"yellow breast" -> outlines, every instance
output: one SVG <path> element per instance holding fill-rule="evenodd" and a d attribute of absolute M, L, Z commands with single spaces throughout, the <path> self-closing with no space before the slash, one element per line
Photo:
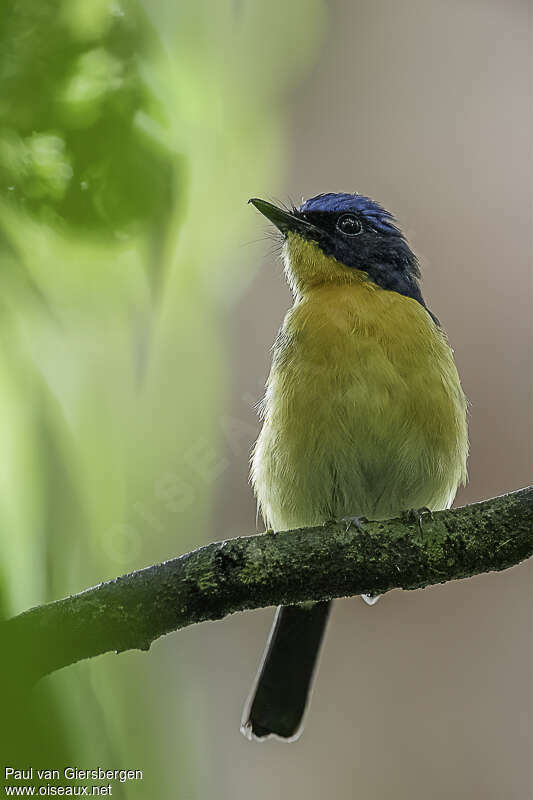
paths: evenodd
<path fill-rule="evenodd" d="M 361 514 L 374 519 L 391 517 L 410 507 L 445 508 L 451 503 L 459 484 L 465 480 L 467 449 L 466 403 L 450 348 L 443 333 L 420 303 L 397 293 L 383 290 L 362 276 L 348 284 L 325 284 L 314 287 L 299 297 L 287 315 L 275 346 L 273 363 L 263 407 L 264 424 L 252 458 L 252 480 L 266 524 L 278 529 L 316 524 L 333 517 Z"/>

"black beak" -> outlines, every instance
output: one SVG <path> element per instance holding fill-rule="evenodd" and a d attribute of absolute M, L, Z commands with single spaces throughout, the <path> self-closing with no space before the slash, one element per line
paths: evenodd
<path fill-rule="evenodd" d="M 313 235 L 318 233 L 318 229 L 313 225 L 305 220 L 268 202 L 258 198 L 251 198 L 248 202 L 252 204 L 284 234 L 291 232 L 296 232 L 308 238 L 314 238 Z"/>

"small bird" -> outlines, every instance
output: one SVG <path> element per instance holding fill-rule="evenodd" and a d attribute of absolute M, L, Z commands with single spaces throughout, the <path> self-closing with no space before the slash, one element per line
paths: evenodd
<path fill-rule="evenodd" d="M 275 225 L 281 237 L 285 272 L 294 300 L 274 344 L 272 365 L 261 407 L 262 429 L 253 450 L 251 480 L 266 527 L 281 530 L 318 525 L 332 519 L 348 519 L 361 526 L 363 519 L 383 520 L 410 511 L 447 509 L 452 503 L 459 485 L 465 482 L 468 448 L 467 405 L 446 334 L 421 297 L 419 263 L 391 214 L 371 199 L 357 193 L 325 193 L 287 210 L 255 197 L 249 201 Z M 299 737 L 331 603 L 317 602 L 279 608 L 256 681 L 244 711 L 241 730 L 250 740 L 274 736 L 290 741 Z M 362 595 L 370 604 L 378 599 Z"/>

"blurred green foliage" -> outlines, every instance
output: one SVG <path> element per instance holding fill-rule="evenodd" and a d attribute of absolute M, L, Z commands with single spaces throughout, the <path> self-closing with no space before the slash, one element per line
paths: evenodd
<path fill-rule="evenodd" d="M 11 194 L 10 200 L 46 221 L 77 227 L 81 232 L 115 236 L 137 224 L 150 222 L 166 215 L 171 199 L 172 154 L 154 145 L 141 126 L 143 117 L 164 122 L 164 110 L 151 93 L 140 75 L 140 62 L 156 51 L 157 39 L 138 4 L 125 0 L 119 5 L 103 1 L 61 3 L 56 0 L 43 0 L 39 3 L 8 3 L 2 14 L 1 39 L 2 43 L 0 111 L 3 127 L 0 143 L 0 182 Z"/>
<path fill-rule="evenodd" d="M 241 247 L 255 221 L 245 202 L 250 195 L 279 189 L 284 163 L 284 111 L 288 90 L 297 86 L 316 51 L 324 21 L 322 1 L 199 0 L 138 2 L 119 0 L 4 0 L 0 17 L 0 433 L 3 457 L 0 472 L 0 605 L 5 616 L 199 545 L 199 531 L 207 536 L 212 488 L 225 469 L 220 422 L 228 389 L 223 325 L 232 304 L 253 273 L 248 251 Z M 145 782 L 116 786 L 115 797 L 204 797 L 209 791 L 209 765 L 196 769 L 205 734 L 192 672 L 159 656 L 157 648 L 149 655 L 126 654 L 75 666 L 44 681 L 25 709 L 15 702 L 0 752 L 35 766 L 78 765 L 145 769 Z"/>

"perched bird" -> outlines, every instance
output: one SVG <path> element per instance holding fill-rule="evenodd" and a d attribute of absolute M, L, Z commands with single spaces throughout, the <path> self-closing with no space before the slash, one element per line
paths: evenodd
<path fill-rule="evenodd" d="M 253 452 L 251 478 L 265 524 L 275 530 L 286 530 L 343 518 L 382 520 L 416 509 L 440 510 L 450 507 L 459 485 L 465 482 L 468 445 L 465 399 L 446 334 L 421 297 L 419 264 L 391 214 L 365 195 L 328 193 L 319 195 L 288 211 L 258 198 L 249 201 L 277 227 L 283 242 L 282 251 L 285 273 L 295 300 L 274 343 L 272 365 L 261 410 L 263 425 Z M 299 736 L 330 607 L 327 601 L 279 608 L 258 675 L 243 716 L 242 731 L 248 738 L 262 739 L 271 735 L 290 740 Z"/>

